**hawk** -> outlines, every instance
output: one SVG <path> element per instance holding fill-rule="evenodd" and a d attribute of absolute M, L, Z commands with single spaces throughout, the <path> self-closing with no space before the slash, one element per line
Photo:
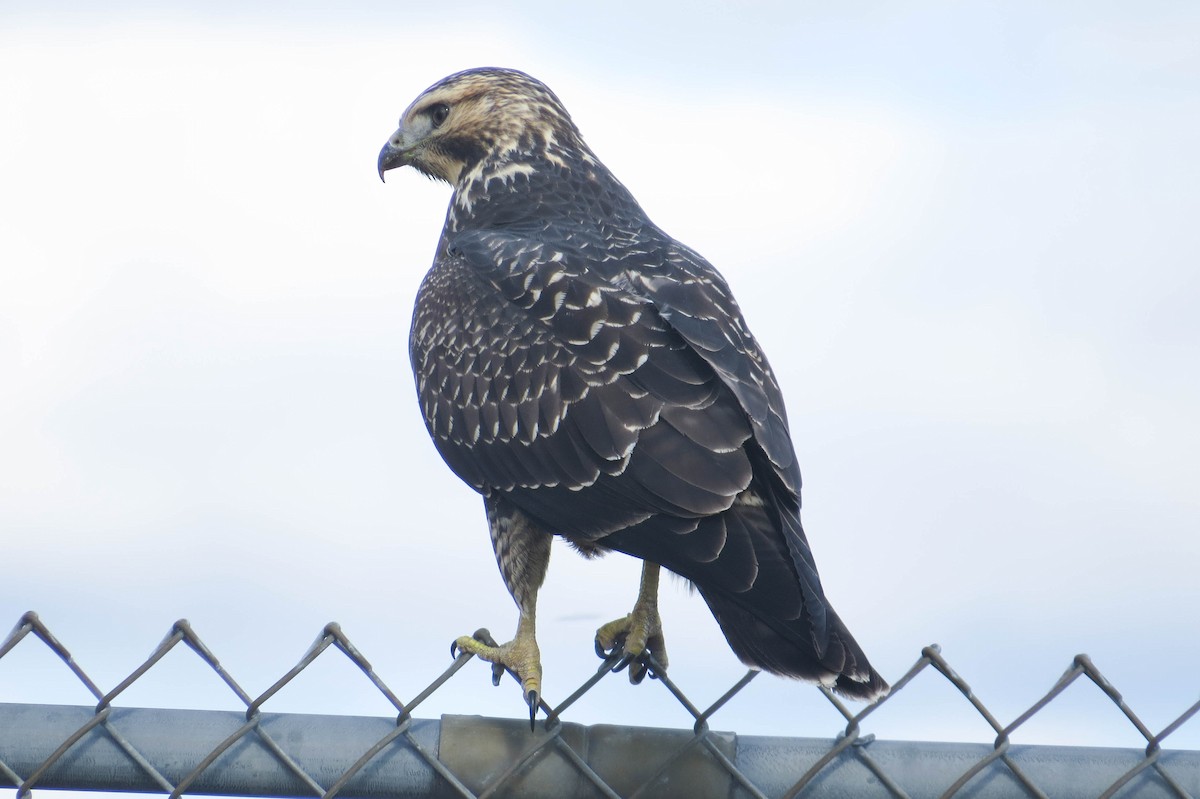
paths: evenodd
<path fill-rule="evenodd" d="M 723 277 L 703 257 L 657 228 L 618 179 L 595 156 L 559 99 L 543 83 L 517 70 L 484 67 L 451 74 L 424 91 L 406 110 L 378 157 L 379 174 L 405 165 L 454 188 L 435 258 L 417 293 L 409 348 L 421 410 L 432 441 L 452 472 L 482 495 L 499 570 L 520 612 L 514 640 L 498 646 L 463 635 L 452 647 L 491 662 L 496 680 L 507 667 L 520 678 L 533 720 L 541 689 L 542 669 L 535 631 L 537 593 L 545 577 L 553 535 L 561 535 L 585 555 L 621 551 L 645 562 L 633 611 L 596 632 L 597 653 L 621 653 L 635 683 L 647 672 L 647 652 L 662 668 L 668 664 L 656 596 L 662 567 L 690 581 L 710 608 L 734 653 L 751 668 L 821 683 L 848 697 L 870 701 L 888 690 L 827 600 L 800 519 L 801 480 L 779 384 Z"/>

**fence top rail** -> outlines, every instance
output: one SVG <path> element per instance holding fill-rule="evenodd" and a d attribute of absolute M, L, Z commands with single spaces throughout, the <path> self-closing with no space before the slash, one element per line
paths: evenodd
<path fill-rule="evenodd" d="M 828 738 L 757 736 L 718 731 L 721 711 L 755 678 L 752 671 L 710 702 L 688 697 L 652 659 L 645 663 L 658 682 L 694 720 L 691 730 L 574 723 L 567 712 L 578 698 L 611 674 L 615 658 L 609 658 L 558 706 L 544 704 L 542 721 L 532 733 L 528 721 L 445 715 L 437 719 L 414 717 L 473 657 L 463 653 L 407 702 L 388 686 L 338 624 L 328 624 L 298 662 L 257 697 L 241 687 L 186 620 L 177 621 L 147 659 L 107 692 L 97 685 L 34 612 L 24 614 L 0 646 L 0 661 L 19 645 L 37 641 L 59 657 L 97 702 L 91 706 L 0 703 L 0 787 L 16 788 L 18 799 L 35 787 L 182 794 L 347 797 L 540 797 L 697 797 L 888 796 L 892 797 L 1127 796 L 1200 797 L 1200 751 L 1168 751 L 1164 743 L 1200 711 L 1197 701 L 1158 731 L 1149 729 L 1087 655 L 1078 655 L 1049 691 L 1005 725 L 950 665 L 936 645 L 925 647 L 911 669 L 894 681 L 892 694 L 854 712 L 827 690 L 819 689 L 846 722 Z M 946 680 L 996 733 L 992 744 L 884 741 L 867 732 L 871 717 L 915 680 Z M 1021 728 L 1081 678 L 1115 706 L 1146 743 L 1144 748 L 1033 746 L 1013 740 Z M 312 663 L 334 651 L 349 659 L 396 711 L 391 718 L 271 713 L 263 705 Z M 244 711 L 162 710 L 121 706 L 121 695 L 181 643 L 220 677 Z"/>

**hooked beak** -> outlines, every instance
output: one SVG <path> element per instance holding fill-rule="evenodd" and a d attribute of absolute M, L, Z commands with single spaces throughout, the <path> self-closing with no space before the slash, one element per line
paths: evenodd
<path fill-rule="evenodd" d="M 378 173 L 382 181 L 387 170 L 407 165 L 409 162 L 405 145 L 404 132 L 402 128 L 395 131 L 380 151 L 377 163 Z"/>

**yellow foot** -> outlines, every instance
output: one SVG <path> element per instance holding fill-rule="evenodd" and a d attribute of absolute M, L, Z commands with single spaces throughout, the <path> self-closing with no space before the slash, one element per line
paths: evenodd
<path fill-rule="evenodd" d="M 514 673 L 521 683 L 524 696 L 530 710 L 530 721 L 532 730 L 536 712 L 541 700 L 541 687 L 542 669 L 540 661 L 540 652 L 535 638 L 531 635 L 518 635 L 514 640 L 498 646 L 485 629 L 481 629 L 472 636 L 461 636 L 451 644 L 451 657 L 456 657 L 461 653 L 467 653 L 492 663 L 492 685 L 499 685 L 501 678 L 506 670 Z"/>
<path fill-rule="evenodd" d="M 643 655 L 648 654 L 653 658 L 657 666 L 665 671 L 668 661 L 662 629 L 661 619 L 655 607 L 649 607 L 638 604 L 630 614 L 601 626 L 596 632 L 595 645 L 597 655 L 602 658 L 610 657 L 619 650 L 624 654 L 612 671 L 618 671 L 628 666 L 630 683 L 639 684 L 648 673 L 649 665 Z"/>

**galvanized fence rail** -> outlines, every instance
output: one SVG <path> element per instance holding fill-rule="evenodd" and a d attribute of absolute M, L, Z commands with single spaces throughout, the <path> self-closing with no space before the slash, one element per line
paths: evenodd
<path fill-rule="evenodd" d="M 16 788 L 17 799 L 36 788 L 218 795 L 328 797 L 464 797 L 468 798 L 673 797 L 974 797 L 1200 797 L 1200 751 L 1166 751 L 1162 742 L 1200 712 L 1199 700 L 1159 732 L 1150 731 L 1086 655 L 1079 655 L 1047 694 L 1008 724 L 1002 724 L 952 669 L 935 646 L 928 646 L 887 697 L 854 713 L 827 691 L 822 692 L 847 722 L 833 740 L 739 735 L 715 731 L 709 723 L 757 674 L 751 671 L 706 707 L 693 702 L 653 660 L 649 671 L 695 720 L 691 731 L 574 724 L 563 715 L 580 697 L 611 673 L 619 657 L 609 657 L 579 688 L 556 706 L 541 703 L 544 719 L 532 733 L 527 721 L 455 716 L 419 720 L 412 713 L 472 659 L 465 654 L 408 702 L 401 701 L 336 624 L 329 624 L 300 661 L 263 693 L 253 697 L 229 674 L 186 621 L 178 621 L 148 659 L 111 690 L 102 691 L 33 612 L 24 614 L 0 647 L 0 659 L 30 638 L 52 649 L 96 700 L 96 706 L 0 704 L 0 787 Z M 878 741 L 862 730 L 866 719 L 919 676 L 947 679 L 996 733 L 993 745 Z M 1012 734 L 1082 676 L 1096 685 L 1146 741 L 1145 749 L 1018 745 Z M 262 705 L 331 648 L 349 658 L 396 710 L 395 719 L 270 713 Z M 245 707 L 244 712 L 118 708 L 116 699 L 181 643 L 211 668 Z"/>

